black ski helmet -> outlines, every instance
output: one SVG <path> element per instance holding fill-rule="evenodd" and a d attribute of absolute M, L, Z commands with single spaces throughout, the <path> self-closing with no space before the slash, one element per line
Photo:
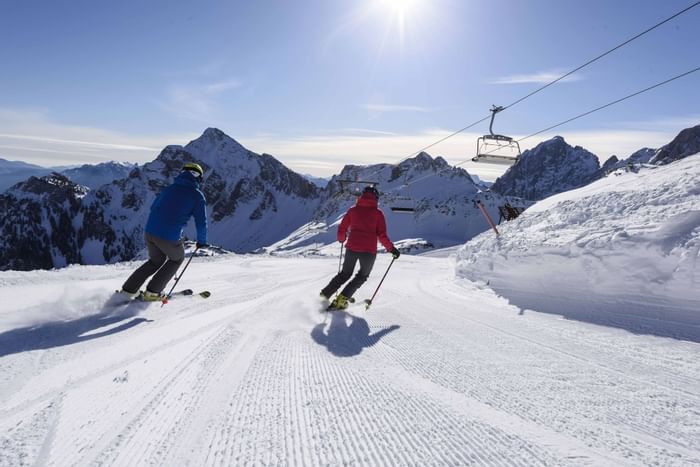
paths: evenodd
<path fill-rule="evenodd" d="M 379 193 L 375 186 L 371 185 L 364 187 L 363 193 L 370 193 L 374 195 L 376 197 L 375 198 L 379 199 Z"/>

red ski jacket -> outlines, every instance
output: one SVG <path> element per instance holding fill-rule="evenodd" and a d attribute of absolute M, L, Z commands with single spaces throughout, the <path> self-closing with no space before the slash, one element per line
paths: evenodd
<path fill-rule="evenodd" d="M 382 211 L 378 207 L 378 202 L 374 195 L 370 193 L 363 193 L 354 207 L 350 208 L 342 220 L 337 233 L 337 237 L 338 241 L 343 242 L 348 238 L 346 249 L 358 252 L 377 253 L 377 240 L 380 241 L 387 251 L 391 251 L 394 246 L 387 235 L 385 218 Z M 349 238 L 346 236 L 349 228 Z"/>

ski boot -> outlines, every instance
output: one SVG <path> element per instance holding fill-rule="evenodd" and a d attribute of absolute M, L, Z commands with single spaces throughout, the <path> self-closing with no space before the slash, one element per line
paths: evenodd
<path fill-rule="evenodd" d="M 161 301 L 167 297 L 165 295 L 161 293 L 157 293 L 147 290 L 143 292 L 140 298 L 145 302 L 150 302 Z"/>
<path fill-rule="evenodd" d="M 110 307 L 114 307 L 127 304 L 131 302 L 139 296 L 138 292 L 133 293 L 122 290 L 115 290 L 114 294 L 109 298 L 105 304 L 105 306 Z"/>
<path fill-rule="evenodd" d="M 342 310 L 346 309 L 351 302 L 348 298 L 341 294 L 339 294 L 333 301 L 329 306 L 329 309 Z"/>
<path fill-rule="evenodd" d="M 139 292 L 129 292 L 123 289 L 115 291 L 115 295 L 126 300 L 137 298 L 139 296 Z"/>

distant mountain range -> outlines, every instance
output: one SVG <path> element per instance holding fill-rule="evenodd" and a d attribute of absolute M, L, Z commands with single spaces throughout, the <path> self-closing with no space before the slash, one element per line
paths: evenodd
<path fill-rule="evenodd" d="M 205 168 L 203 190 L 207 198 L 210 226 L 210 243 L 235 252 L 265 252 L 277 254 L 320 254 L 335 243 L 336 225 L 367 182 L 377 183 L 381 193 L 380 204 L 387 218 L 390 236 L 404 252 L 464 243 L 489 227 L 477 203 L 481 203 L 495 221 L 499 220 L 499 208 L 507 204 L 524 209 L 539 199 L 587 184 L 615 170 L 634 164 L 642 166 L 669 163 L 700 151 L 700 125 L 684 131 L 670 143 L 658 150 L 644 149 L 621 161 L 613 157 L 601 167 L 594 155 L 582 148 L 569 146 L 562 137 L 556 137 L 524 152 L 520 160 L 489 188 L 475 182 L 465 170 L 448 165 L 444 159 L 424 153 L 395 165 L 347 166 L 322 188 L 286 167 L 271 155 L 253 153 L 219 130 L 211 128 L 185 146 L 167 146 L 153 161 L 142 166 L 112 163 L 63 170 L 59 173 L 31 177 L 0 194 L 0 207 L 5 215 L 0 220 L 0 270 L 62 267 L 71 263 L 100 264 L 132 259 L 143 249 L 143 228 L 151 204 L 156 195 L 173 180 L 185 162 L 196 161 Z M 0 170 L 40 170 L 35 165 L 0 162 Z M 191 222 L 184 233 L 191 239 L 195 234 Z"/>
<path fill-rule="evenodd" d="M 125 162 L 119 162 L 112 161 L 93 165 L 86 164 L 79 167 L 63 170 L 59 172 L 75 183 L 81 185 L 94 189 L 98 188 L 113 181 L 127 177 L 131 170 L 136 167 L 136 164 Z"/>
<path fill-rule="evenodd" d="M 48 174 L 52 172 L 52 169 L 19 161 L 11 161 L 0 158 L 0 193 L 15 184 L 26 180 L 32 176 L 40 177 Z"/>
<path fill-rule="evenodd" d="M 328 178 L 318 177 L 307 174 L 303 174 L 302 176 L 306 179 L 320 188 L 325 188 L 328 183 L 330 179 Z"/>
<path fill-rule="evenodd" d="M 41 177 L 54 172 L 64 175 L 75 183 L 86 186 L 93 189 L 117 179 L 126 177 L 135 164 L 114 161 L 91 165 L 87 164 L 82 166 L 69 168 L 63 167 L 52 167 L 48 168 L 19 161 L 11 161 L 0 158 L 0 192 L 4 191 L 16 184 L 26 180 L 30 177 Z"/>

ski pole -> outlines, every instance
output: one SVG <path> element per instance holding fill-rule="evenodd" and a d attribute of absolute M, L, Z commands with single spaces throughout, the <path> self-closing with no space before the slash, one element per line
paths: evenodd
<path fill-rule="evenodd" d="M 344 243 L 341 242 L 341 247 L 339 261 L 338 275 L 340 275 L 342 268 L 342 264 L 344 248 Z M 335 296 L 337 297 L 337 291 Z"/>
<path fill-rule="evenodd" d="M 342 273 L 341 272 L 342 265 L 343 253 L 344 244 L 342 242 L 341 244 L 341 248 L 340 252 L 339 265 L 338 274 Z"/>
<path fill-rule="evenodd" d="M 373 300 L 382 284 L 390 269 L 396 259 L 397 258 L 393 258 L 389 265 L 380 282 L 371 298 L 365 300 L 366 306 L 365 304 L 365 309 L 368 310 L 372 304 Z"/>
<path fill-rule="evenodd" d="M 195 249 L 190 256 L 185 266 L 178 276 L 176 275 L 174 284 L 164 299 L 163 297 L 161 308 L 166 304 L 171 296 L 174 289 L 187 268 L 195 255 L 199 248 L 196 245 Z"/>

